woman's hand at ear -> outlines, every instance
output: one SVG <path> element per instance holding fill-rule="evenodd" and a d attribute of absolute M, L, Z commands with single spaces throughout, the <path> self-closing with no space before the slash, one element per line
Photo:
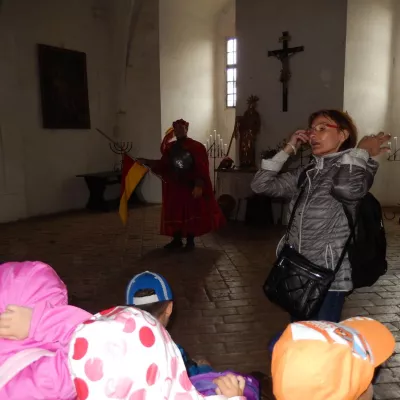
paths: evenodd
<path fill-rule="evenodd" d="M 310 142 L 309 141 L 309 137 L 306 130 L 298 130 L 292 134 L 286 145 L 283 150 L 288 154 L 296 154 L 297 151 L 302 144 Z"/>

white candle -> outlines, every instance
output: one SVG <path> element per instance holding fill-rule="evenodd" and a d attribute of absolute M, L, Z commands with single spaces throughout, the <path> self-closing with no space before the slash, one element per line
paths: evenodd
<path fill-rule="evenodd" d="M 394 137 L 395 144 L 395 148 L 394 150 L 396 153 L 397 149 L 397 137 Z"/>
<path fill-rule="evenodd" d="M 209 146 L 209 142 L 210 142 L 208 138 L 207 140 L 207 149 Z"/>
<path fill-rule="evenodd" d="M 224 144 L 225 150 L 225 157 L 227 154 L 227 144 L 226 143 Z"/>

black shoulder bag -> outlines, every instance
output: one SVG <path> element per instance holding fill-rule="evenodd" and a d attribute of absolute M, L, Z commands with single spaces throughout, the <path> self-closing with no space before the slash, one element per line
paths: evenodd
<path fill-rule="evenodd" d="M 264 292 L 268 299 L 288 312 L 291 316 L 301 320 L 308 320 L 314 316 L 318 312 L 333 281 L 342 263 L 345 256 L 350 238 L 347 241 L 336 266 L 334 270 L 322 267 L 315 264 L 310 261 L 291 246 L 289 244 L 289 235 L 300 200 L 305 190 L 305 184 L 303 184 L 299 195 L 294 205 L 288 225 L 285 237 L 285 243 L 277 258 L 263 287 Z"/>

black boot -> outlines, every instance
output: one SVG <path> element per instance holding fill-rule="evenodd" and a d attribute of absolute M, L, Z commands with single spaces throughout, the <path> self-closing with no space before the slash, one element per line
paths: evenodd
<path fill-rule="evenodd" d="M 171 242 L 164 246 L 165 249 L 170 250 L 178 249 L 182 247 L 183 245 L 182 239 L 182 235 L 179 233 L 175 233 L 173 239 Z"/>
<path fill-rule="evenodd" d="M 188 250 L 193 250 L 195 247 L 194 239 L 194 235 L 187 235 L 186 244 L 185 249 Z"/>

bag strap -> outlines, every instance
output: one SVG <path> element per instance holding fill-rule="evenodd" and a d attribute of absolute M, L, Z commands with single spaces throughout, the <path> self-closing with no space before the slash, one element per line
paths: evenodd
<path fill-rule="evenodd" d="M 347 219 L 348 223 L 351 233 L 351 236 L 355 242 L 356 239 L 356 233 L 355 231 L 356 225 L 354 222 L 351 214 L 347 207 L 342 202 L 342 206 Z"/>
<path fill-rule="evenodd" d="M 304 168 L 302 170 L 299 175 L 297 182 L 297 187 L 300 188 L 303 184 L 307 178 L 307 172 L 315 167 L 315 162 L 312 162 Z"/>
<path fill-rule="evenodd" d="M 295 215 L 301 198 L 305 190 L 306 185 L 307 181 L 306 179 L 307 173 L 310 169 L 314 168 L 314 164 L 309 164 L 302 170 L 297 181 L 297 188 L 300 188 L 300 191 L 295 203 L 294 204 L 291 215 L 289 220 L 288 225 L 285 236 L 285 243 L 287 243 L 289 239 L 289 236 L 290 230 L 294 221 Z"/>
<path fill-rule="evenodd" d="M 336 275 L 339 270 L 341 265 L 348 250 L 348 248 L 352 239 L 353 239 L 354 243 L 356 239 L 355 225 L 351 214 L 347 207 L 342 202 L 342 206 L 348 222 L 348 224 L 350 228 L 350 234 L 347 240 L 343 249 L 340 257 L 334 271 Z"/>
<path fill-rule="evenodd" d="M 341 254 L 339 258 L 338 262 L 334 270 L 335 275 L 339 270 L 343 262 L 345 256 L 348 250 L 348 247 L 353 236 L 353 235 L 351 232 L 345 244 Z"/>
<path fill-rule="evenodd" d="M 285 238 L 285 243 L 287 243 L 289 239 L 289 236 L 290 230 L 294 221 L 297 209 L 299 205 L 300 200 L 305 190 L 305 183 L 303 183 L 301 187 L 301 189 L 297 198 L 294 204 L 291 214 L 286 231 Z"/>
<path fill-rule="evenodd" d="M 18 352 L 7 359 L 0 367 L 0 390 L 20 372 L 28 366 L 43 357 L 53 357 L 57 353 L 39 348 L 30 348 Z"/>

